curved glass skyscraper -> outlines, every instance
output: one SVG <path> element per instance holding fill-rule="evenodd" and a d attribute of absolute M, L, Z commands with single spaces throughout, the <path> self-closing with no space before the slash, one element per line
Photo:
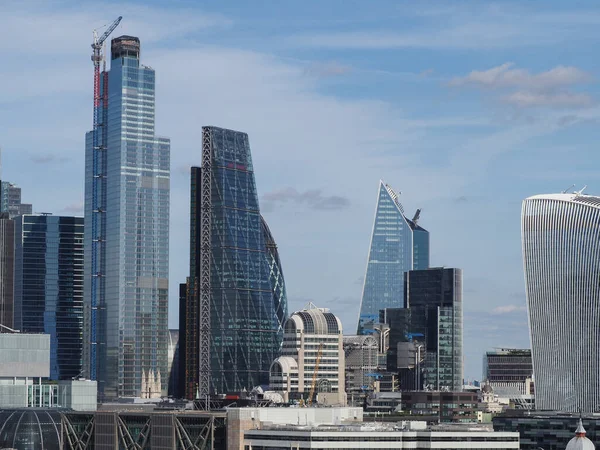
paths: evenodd
<path fill-rule="evenodd" d="M 404 275 L 406 271 L 425 269 L 429 268 L 429 233 L 417 224 L 420 213 L 419 209 L 412 220 L 406 218 L 403 208 L 398 199 L 398 194 L 386 183 L 380 180 L 378 198 L 364 283 L 357 334 L 361 334 L 379 320 L 379 311 L 386 308 L 396 308 L 404 306 Z"/>
<path fill-rule="evenodd" d="M 600 408 L 600 197 L 563 193 L 533 196 L 524 200 L 522 207 L 522 240 L 526 289 L 535 379 L 536 409 L 557 410 L 597 412 Z"/>

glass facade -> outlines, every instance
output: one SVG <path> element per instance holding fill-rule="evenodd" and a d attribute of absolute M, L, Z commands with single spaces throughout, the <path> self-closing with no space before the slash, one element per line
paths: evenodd
<path fill-rule="evenodd" d="M 424 336 L 426 353 L 424 367 L 424 382 L 433 390 L 448 389 L 452 391 L 462 391 L 463 377 L 463 320 L 462 297 L 462 270 L 453 268 L 432 268 L 434 269 L 409 271 L 406 275 L 406 286 L 405 307 L 410 309 L 410 333 Z"/>
<path fill-rule="evenodd" d="M 287 297 L 281 264 L 276 243 L 266 222 L 261 215 L 261 223 L 267 249 L 267 255 L 269 267 L 269 277 L 273 294 L 274 307 L 278 322 L 278 329 L 282 340 L 283 336 L 283 325 L 288 315 L 287 304 Z"/>
<path fill-rule="evenodd" d="M 362 334 L 373 328 L 379 317 L 379 311 L 386 308 L 402 307 L 403 301 L 404 272 L 414 269 L 425 269 L 429 267 L 429 233 L 415 222 L 418 217 L 418 212 L 413 221 L 407 218 L 396 194 L 390 186 L 380 181 L 379 190 L 368 260 L 362 295 L 358 327 L 358 334 Z"/>
<path fill-rule="evenodd" d="M 83 343 L 83 243 L 84 223 L 83 218 L 45 215 L 25 215 L 15 218 L 15 327 L 25 333 L 46 333 L 50 335 L 50 378 L 55 380 L 68 379 L 81 376 Z"/>
<path fill-rule="evenodd" d="M 599 286 L 600 272 L 600 197 L 571 193 L 539 195 L 524 200 L 522 208 L 522 244 L 533 363 L 535 378 L 535 401 L 537 409 L 570 411 L 597 412 L 600 408 L 600 335 L 598 331 L 600 304 Z"/>
<path fill-rule="evenodd" d="M 14 328 L 14 252 L 15 244 L 14 221 L 10 219 L 8 212 L 0 212 L 0 324 L 10 328 Z M 0 333 L 4 331 L 0 327 Z"/>
<path fill-rule="evenodd" d="M 101 94 L 107 93 L 101 113 L 106 119 L 100 147 L 94 145 L 91 132 L 86 137 L 86 189 L 85 206 L 86 228 L 85 248 L 86 254 L 86 339 L 91 343 L 86 349 L 86 363 L 91 376 L 95 371 L 101 397 L 139 396 L 145 374 L 159 380 L 163 393 L 167 390 L 168 299 L 169 219 L 170 185 L 170 140 L 155 136 L 155 71 L 139 62 L 139 39 L 122 35 L 111 42 L 111 69 L 102 75 Z M 99 161 L 105 164 L 105 185 L 94 183 Z M 98 151 L 105 152 L 104 159 L 98 159 Z M 98 202 L 97 196 L 105 196 L 104 202 Z M 106 206 L 99 212 L 97 204 Z M 99 235 L 98 227 L 105 227 Z"/>
<path fill-rule="evenodd" d="M 213 127 L 203 127 L 204 140 L 210 143 L 210 161 L 203 160 L 203 167 L 210 166 L 209 176 L 200 168 L 192 168 L 190 276 L 187 286 L 185 345 L 186 396 L 194 398 L 196 392 L 200 367 L 198 348 L 202 345 L 198 331 L 200 311 L 199 280 L 201 276 L 201 255 L 204 250 L 210 252 L 210 386 L 210 393 L 234 392 L 268 383 L 269 366 L 278 355 L 282 341 L 282 324 L 287 315 L 287 304 L 280 262 L 273 238 L 260 214 L 248 137 L 245 133 Z M 211 213 L 211 225 L 208 230 L 200 227 L 202 196 L 206 196 Z M 205 175 L 210 177 L 210 192 L 203 192 L 201 180 Z"/>
<path fill-rule="evenodd" d="M 501 349 L 496 351 L 489 351 L 485 353 L 482 372 L 484 380 L 492 383 L 501 383 L 522 382 L 532 378 L 533 372 L 533 367 L 531 353 L 531 349 Z"/>
<path fill-rule="evenodd" d="M 220 393 L 252 388 L 262 384 L 267 384 L 270 364 L 277 357 L 281 342 L 280 324 L 276 312 L 270 276 L 269 257 L 262 225 L 248 137 L 246 133 L 210 127 L 212 149 L 212 224 L 211 249 L 212 253 L 211 278 L 211 391 Z"/>

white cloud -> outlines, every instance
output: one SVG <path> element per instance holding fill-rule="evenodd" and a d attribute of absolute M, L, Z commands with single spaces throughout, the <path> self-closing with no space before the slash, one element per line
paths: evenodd
<path fill-rule="evenodd" d="M 467 86 L 471 85 L 489 88 L 499 88 L 514 87 L 538 90 L 567 86 L 588 82 L 592 79 L 590 74 L 575 67 L 567 66 L 557 66 L 547 71 L 536 74 L 532 74 L 527 70 L 523 69 L 513 68 L 515 63 L 508 62 L 501 65 L 482 71 L 473 71 L 464 77 L 458 77 L 451 80 L 449 86 Z"/>
<path fill-rule="evenodd" d="M 585 93 L 561 92 L 554 93 L 550 92 L 546 93 L 519 91 L 504 97 L 505 102 L 522 108 L 537 107 L 570 108 L 569 107 L 575 108 L 591 106 L 594 102 L 591 96 Z"/>
<path fill-rule="evenodd" d="M 527 310 L 526 306 L 522 305 L 518 305 L 511 304 L 507 305 L 499 306 L 492 310 L 492 313 L 498 315 L 515 313 L 516 312 L 522 312 Z"/>

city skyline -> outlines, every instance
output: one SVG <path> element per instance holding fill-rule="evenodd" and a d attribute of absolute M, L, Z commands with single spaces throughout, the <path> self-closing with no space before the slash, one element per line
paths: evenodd
<path fill-rule="evenodd" d="M 423 225 L 433 235 L 431 265 L 464 268 L 466 377 L 478 377 L 482 352 L 494 346 L 528 346 L 523 275 L 520 265 L 519 214 L 521 200 L 535 193 L 559 191 L 573 183 L 591 185 L 596 172 L 563 156 L 576 151 L 579 160 L 596 161 L 594 123 L 598 121 L 596 63 L 583 55 L 598 33 L 589 22 L 599 11 L 590 1 L 568 11 L 555 1 L 542 7 L 510 2 L 473 9 L 471 3 L 452 6 L 437 2 L 407 12 L 386 1 L 370 7 L 333 2 L 337 19 L 324 19 L 327 7 L 313 2 L 277 10 L 282 19 L 275 21 L 268 4 L 251 10 L 207 3 L 202 10 L 185 1 L 168 9 L 131 2 L 118 9 L 83 6 L 76 13 L 68 1 L 52 9 L 9 1 L 0 7 L 0 23 L 14 35 L 0 50 L 14 62 L 0 69 L 0 76 L 12 81 L 3 85 L 1 116 L 4 176 L 22 187 L 26 200 L 41 210 L 82 215 L 83 179 L 82 130 L 89 130 L 91 97 L 89 53 L 90 31 L 123 14 L 125 18 L 117 34 L 138 35 L 145 44 L 144 57 L 157 71 L 160 131 L 177 139 L 173 152 L 172 220 L 170 326 L 177 327 L 177 284 L 187 274 L 188 180 L 199 137 L 198 124 L 211 123 L 247 131 L 253 136 L 255 166 L 262 175 L 258 185 L 261 207 L 277 240 L 285 273 L 291 312 L 310 300 L 339 312 L 348 331 L 356 320 L 372 215 L 372 185 L 381 177 L 403 192 L 407 210 L 424 207 Z M 569 32 L 572 39 L 560 43 L 556 30 Z M 402 24 L 417 24 L 423 31 L 410 27 L 399 33 Z M 38 180 L 53 180 L 52 190 Z M 360 35 L 376 29 L 368 40 Z"/>

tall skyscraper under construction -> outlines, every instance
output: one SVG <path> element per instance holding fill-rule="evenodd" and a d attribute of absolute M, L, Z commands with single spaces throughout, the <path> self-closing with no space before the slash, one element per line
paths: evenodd
<path fill-rule="evenodd" d="M 418 209 L 412 220 L 407 217 L 395 191 L 384 182 L 380 180 L 377 204 L 362 295 L 357 334 L 361 334 L 379 320 L 379 311 L 386 308 L 399 308 L 404 304 L 404 277 L 406 271 L 426 269 L 429 267 L 429 232 L 417 224 L 421 212 Z"/>
<path fill-rule="evenodd" d="M 95 104 L 94 131 L 86 134 L 85 213 L 85 328 L 85 375 L 98 381 L 100 398 L 110 398 L 124 396 L 157 397 L 166 391 L 167 383 L 169 216 L 170 188 L 170 139 L 155 136 L 155 70 L 140 63 L 140 42 L 137 37 L 123 36 L 111 40 L 111 70 L 101 73 Z"/>
<path fill-rule="evenodd" d="M 278 355 L 282 342 L 282 326 L 287 316 L 287 302 L 282 270 L 275 242 L 260 212 L 248 137 L 245 133 L 213 127 L 203 127 L 202 166 L 192 168 L 191 195 L 190 276 L 182 293 L 180 317 L 186 317 L 181 323 L 185 329 L 180 331 L 180 345 L 184 345 L 182 368 L 184 372 L 185 396 L 189 398 L 203 397 L 209 394 L 239 391 L 268 383 L 269 366 Z"/>

